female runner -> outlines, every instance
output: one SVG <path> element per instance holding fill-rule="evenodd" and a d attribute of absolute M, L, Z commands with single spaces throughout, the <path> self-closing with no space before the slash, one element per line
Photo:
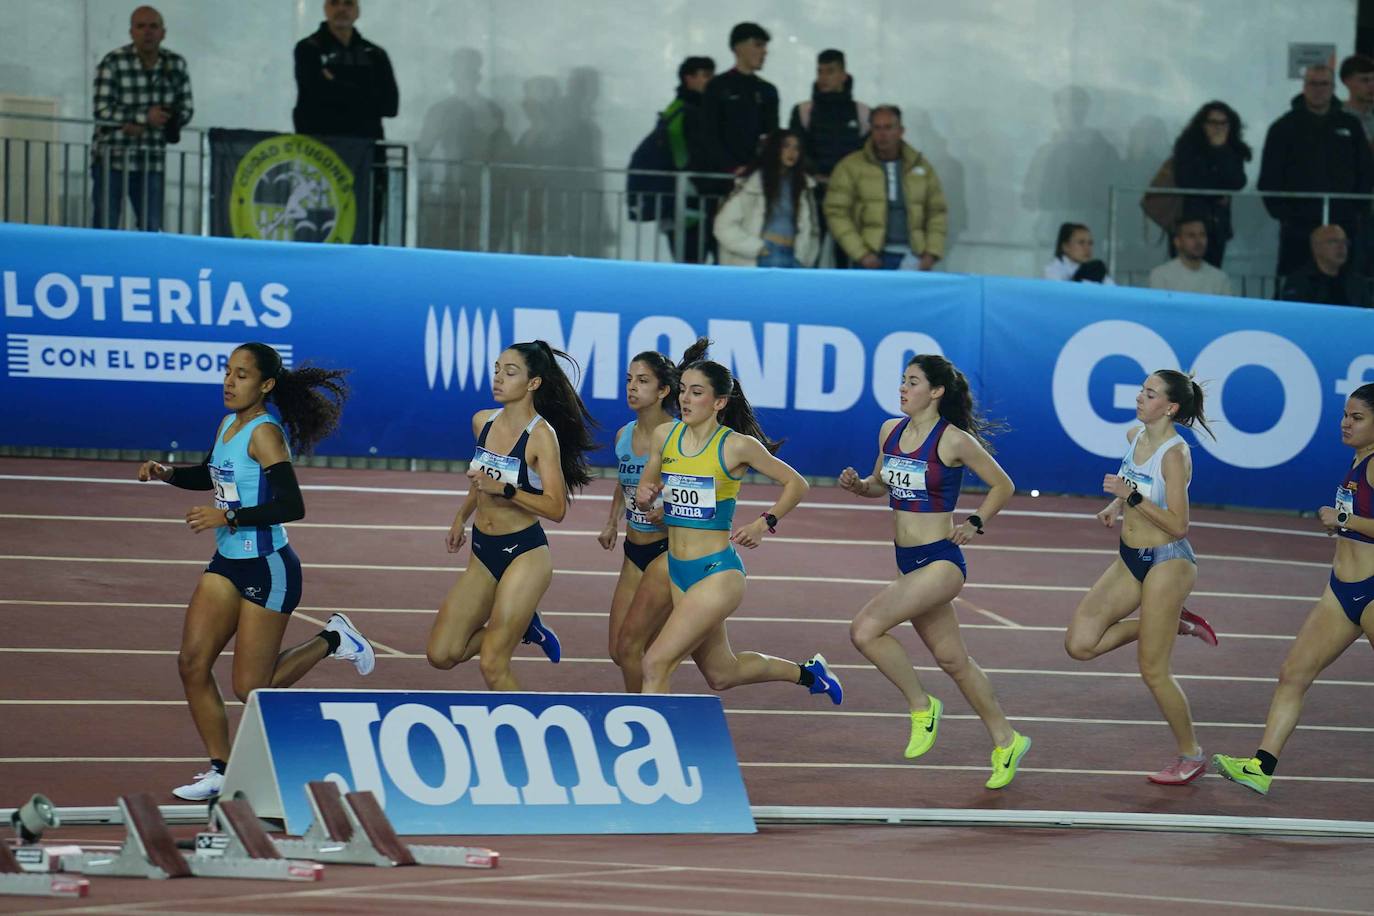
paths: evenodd
<path fill-rule="evenodd" d="M 331 615 L 321 633 L 284 652 L 281 648 L 284 633 L 302 592 L 301 566 L 282 524 L 304 518 L 304 504 L 291 462 L 292 451 L 305 454 L 336 428 L 347 391 L 341 371 L 310 367 L 286 371 L 276 350 L 263 343 L 245 343 L 232 352 L 225 373 L 222 402 L 232 413 L 221 419 L 211 452 L 200 465 L 175 467 L 148 460 L 138 470 L 139 480 L 158 479 L 185 490 L 214 491 L 213 505 L 192 507 L 184 517 L 193 532 L 214 530 L 218 548 L 199 581 L 186 612 L 177 666 L 191 715 L 210 758 L 210 769 L 172 792 L 188 801 L 206 801 L 219 795 L 230 750 L 228 724 L 213 665 L 231 638 L 236 638 L 232 674 L 233 693 L 243 702 L 258 687 L 289 687 L 327 656 L 353 662 L 360 674 L 369 674 L 376 663 L 372 647 L 342 612 Z M 268 401 L 276 406 L 280 419 L 268 412 Z"/>
<path fill-rule="evenodd" d="M 1366 384 L 1355 390 L 1346 402 L 1341 425 L 1342 442 L 1354 450 L 1353 463 L 1335 494 L 1334 506 L 1321 506 L 1318 518 L 1329 534 L 1338 537 L 1333 565 L 1326 590 L 1306 618 L 1281 668 L 1259 749 L 1248 759 L 1216 754 L 1212 761 L 1218 773 L 1261 794 L 1267 794 L 1283 748 L 1296 727 L 1306 692 L 1318 675 L 1337 659 L 1362 633 L 1374 640 L 1374 614 L 1368 610 L 1374 598 L 1374 461 L 1374 384 Z"/>
<path fill-rule="evenodd" d="M 671 610 L 672 601 L 667 568 L 668 535 L 660 505 L 641 513 L 635 502 L 637 487 L 646 463 L 654 430 L 674 419 L 669 412 L 678 402 L 679 369 L 665 355 L 647 350 L 633 358 L 626 376 L 627 402 L 637 417 L 618 431 L 615 442 L 621 498 L 612 498 L 609 517 L 597 540 L 606 551 L 614 549 L 622 512 L 626 520 L 625 557 L 613 596 L 609 624 L 609 646 L 611 658 L 621 670 L 627 692 L 639 693 L 642 688 L 642 657 L 647 644 L 654 638 Z M 703 357 L 710 342 L 702 337 L 683 355 L 682 366 Z"/>
<path fill-rule="evenodd" d="M 566 514 L 570 488 L 582 488 L 589 480 L 585 455 L 596 447 L 589 430 L 595 423 L 555 357 L 571 358 L 541 340 L 511 345 L 498 356 L 491 391 L 500 408 L 480 411 L 471 420 L 477 448 L 467 472 L 471 488 L 446 537 L 449 553 L 457 552 L 466 540 L 464 527 L 473 514 L 472 561 L 445 598 L 428 637 L 427 658 L 432 666 L 446 670 L 479 654 L 481 675 L 489 689 L 508 691 L 520 689 L 509 665 L 517 642 L 537 643 L 552 663 L 561 660 L 561 647 L 555 633 L 543 625 L 535 609 L 551 582 L 552 563 L 540 517 L 559 523 Z"/>
<path fill-rule="evenodd" d="M 985 448 L 989 424 L 977 414 L 966 377 L 942 355 L 917 355 L 906 365 L 900 389 L 902 417 L 884 422 L 878 436 L 879 454 L 872 474 L 861 479 L 852 466 L 841 471 L 839 485 L 857 495 L 874 499 L 887 495 L 893 509 L 896 561 L 902 575 L 861 609 L 850 626 L 852 643 L 906 697 L 912 725 L 905 756 L 914 759 L 926 753 L 936 741 L 943 704 L 926 692 L 904 647 L 889 631 L 909 621 L 941 667 L 953 680 L 983 722 L 994 743 L 988 788 L 999 789 L 1010 783 L 1032 740 L 1012 729 L 982 668 L 969 656 L 952 603 L 964 586 L 967 570 L 961 546 L 983 531 L 1013 494 L 1013 482 Z M 991 487 L 974 515 L 956 527 L 952 519 L 966 466 Z"/>
<path fill-rule="evenodd" d="M 773 455 L 778 444 L 770 442 L 763 433 L 740 386 L 725 366 L 711 361 L 697 361 L 687 365 L 681 375 L 680 420 L 655 429 L 648 461 L 637 489 L 637 505 L 646 512 L 662 491 L 665 521 L 669 530 L 668 570 L 674 609 L 643 657 L 643 693 L 668 693 L 673 671 L 690 655 L 712 690 L 724 690 L 738 685 L 776 681 L 797 683 L 829 696 L 834 704 L 842 703 L 843 689 L 819 653 L 803 665 L 754 652 L 733 653 L 724 623 L 739 605 L 745 590 L 745 571 L 734 544 L 755 549 L 810 488 L 796 471 Z M 751 467 L 783 486 L 783 492 L 769 511 L 730 534 L 741 477 Z"/>
<path fill-rule="evenodd" d="M 1136 399 L 1137 417 L 1143 424 L 1126 433 L 1129 445 L 1118 473 L 1104 476 L 1103 491 L 1115 497 L 1096 517 L 1105 527 L 1112 528 L 1119 513 L 1124 515 L 1118 556 L 1079 603 L 1066 634 L 1066 650 L 1074 659 L 1088 661 L 1136 640 L 1139 670 L 1172 731 L 1179 752 L 1175 762 L 1147 778 L 1159 785 L 1185 785 L 1203 773 L 1206 759 L 1196 738 L 1188 700 L 1171 672 L 1171 655 L 1176 635 L 1192 635 L 1215 647 L 1216 635 L 1206 620 L 1182 607 L 1196 580 L 1196 557 L 1186 536 L 1189 525 L 1188 489 L 1192 468 L 1189 448 L 1173 426 L 1200 427 L 1211 434 L 1203 413 L 1203 390 L 1190 376 L 1174 370 L 1157 370 L 1146 379 Z M 1139 618 L 1126 619 L 1138 606 Z"/>

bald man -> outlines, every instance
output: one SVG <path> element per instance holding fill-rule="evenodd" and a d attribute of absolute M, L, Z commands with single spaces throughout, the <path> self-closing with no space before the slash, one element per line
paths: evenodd
<path fill-rule="evenodd" d="M 120 228 L 124 199 L 130 199 L 139 229 L 158 232 L 162 226 L 166 145 L 178 141 L 181 127 L 190 121 L 193 111 L 191 84 L 185 58 L 161 47 L 167 31 L 160 13 L 150 6 L 140 6 L 130 15 L 130 43 L 103 56 L 95 74 L 93 114 L 97 124 L 92 145 L 92 168 L 94 203 L 92 225 L 97 228 Z"/>
<path fill-rule="evenodd" d="M 1348 265 L 1349 243 L 1345 232 L 1340 225 L 1322 225 L 1313 230 L 1310 235 L 1311 260 L 1285 278 L 1282 293 L 1283 300 L 1309 303 L 1366 307 L 1370 305 L 1369 280 Z"/>

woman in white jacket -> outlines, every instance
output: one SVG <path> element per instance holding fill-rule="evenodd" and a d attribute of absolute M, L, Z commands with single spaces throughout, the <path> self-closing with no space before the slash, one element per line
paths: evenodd
<path fill-rule="evenodd" d="M 723 266 L 812 267 L 818 257 L 820 230 L 814 194 L 815 183 L 800 166 L 802 141 L 792 131 L 775 131 L 766 138 L 757 160 L 714 218 L 714 233 L 719 245 L 719 261 Z"/>

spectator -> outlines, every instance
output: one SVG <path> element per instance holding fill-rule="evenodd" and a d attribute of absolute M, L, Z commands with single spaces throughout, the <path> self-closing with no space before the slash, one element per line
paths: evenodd
<path fill-rule="evenodd" d="M 354 25 L 360 14 L 359 0 L 325 0 L 323 8 L 325 19 L 316 32 L 295 44 L 294 59 L 298 95 L 292 118 L 296 132 L 316 136 L 360 137 L 381 141 L 384 137 L 382 118 L 396 116 L 399 108 L 399 93 L 389 57 L 381 47 L 365 39 Z M 380 230 L 388 188 L 384 149 L 377 150 L 379 164 L 374 166 L 370 182 L 372 189 L 373 242 L 381 242 Z"/>
<path fill-rule="evenodd" d="M 945 254 L 947 226 L 947 207 L 941 183 L 931 163 L 918 151 L 904 142 L 900 108 L 894 105 L 882 105 L 872 109 L 870 137 L 859 150 L 843 158 L 833 170 L 823 209 L 831 233 L 856 267 L 871 269 L 909 269 L 930 270 Z"/>
<path fill-rule="evenodd" d="M 1342 110 L 1339 100 L 1333 99 L 1333 75 L 1330 66 L 1310 66 L 1305 72 L 1302 93 L 1293 99 L 1291 110 L 1276 120 L 1269 129 L 1264 146 L 1258 187 L 1261 191 L 1367 193 L 1374 187 L 1374 159 L 1358 118 Z M 1276 272 L 1284 277 L 1307 261 L 1310 231 L 1323 223 L 1323 203 L 1321 199 L 1264 198 L 1267 211 L 1280 223 L 1280 245 Z M 1362 229 L 1363 216 L 1369 209 L 1368 201 L 1330 199 L 1327 222 L 1341 226 L 1347 238 L 1357 238 Z"/>
<path fill-rule="evenodd" d="M 1292 272 L 1285 278 L 1281 298 L 1287 301 L 1370 307 L 1369 280 L 1347 264 L 1349 244 L 1342 226 L 1332 224 L 1318 227 L 1311 232 L 1310 239 L 1311 258 L 1306 264 Z"/>
<path fill-rule="evenodd" d="M 726 265 L 794 268 L 813 266 L 819 251 L 819 219 L 813 192 L 815 183 L 801 166 L 802 148 L 800 138 L 792 131 L 776 131 L 767 137 L 759 156 L 736 191 L 725 202 L 714 220 L 714 229 L 719 248 L 720 263 Z"/>
<path fill-rule="evenodd" d="M 105 54 L 95 74 L 93 116 L 98 123 L 92 140 L 93 225 L 98 228 L 119 228 L 126 196 L 131 201 L 137 227 L 146 231 L 161 231 L 165 192 L 165 145 L 178 142 L 181 128 L 192 119 L 193 103 L 189 74 L 184 57 L 161 47 L 166 32 L 161 13 L 148 5 L 135 8 L 130 19 L 131 43 Z"/>
<path fill-rule="evenodd" d="M 1348 97 L 1343 106 L 1345 110 L 1360 121 L 1365 131 L 1366 138 L 1374 145 L 1374 58 L 1361 54 L 1355 54 L 1345 59 L 1340 66 L 1339 75 L 1340 79 L 1347 89 Z"/>
<path fill-rule="evenodd" d="M 1083 224 L 1065 222 L 1059 227 L 1053 258 L 1045 267 L 1042 273 L 1045 279 L 1058 281 L 1091 282 L 1115 285 L 1113 280 L 1109 277 L 1102 261 L 1093 258 L 1094 241 L 1090 228 Z"/>
<path fill-rule="evenodd" d="M 1201 107 L 1175 142 L 1173 152 L 1175 183 L 1181 188 L 1241 190 L 1246 182 L 1244 163 L 1252 158 L 1251 148 L 1243 141 L 1243 124 L 1238 114 L 1226 103 L 1214 100 Z M 1204 258 L 1209 265 L 1220 269 L 1227 243 L 1232 236 L 1231 201 L 1230 196 L 1183 196 L 1181 220 L 1202 220 L 1207 238 L 1207 248 Z M 1171 243 L 1171 255 L 1176 253 Z"/>
<path fill-rule="evenodd" d="M 1173 245 L 1177 252 L 1177 257 L 1151 270 L 1148 286 L 1157 289 L 1225 296 L 1233 295 L 1231 283 L 1226 274 L 1205 260 L 1205 255 L 1210 247 L 1206 222 L 1201 217 L 1185 217 L 1178 221 L 1173 236 Z"/>
<path fill-rule="evenodd" d="M 662 112 L 673 166 L 678 171 L 709 171 L 703 124 L 703 91 L 714 75 L 715 65 L 712 57 L 692 56 L 685 59 L 678 69 L 679 83 L 674 101 Z M 683 263 L 699 263 L 714 246 L 709 238 L 704 249 L 701 229 L 703 220 L 702 203 L 700 197 L 692 196 L 686 200 Z M 676 251 L 673 219 L 666 219 L 663 224 L 671 250 Z"/>
<path fill-rule="evenodd" d="M 817 76 L 813 86 L 811 100 L 802 102 L 793 107 L 788 127 L 801 138 L 809 170 L 817 180 L 816 196 L 818 207 L 824 204 L 824 195 L 830 174 L 843 157 L 861 148 L 869 130 L 869 107 L 853 99 L 852 92 L 853 79 L 846 73 L 844 52 L 834 49 L 820 51 L 817 60 Z M 835 268 L 848 267 L 848 259 L 839 245 L 833 244 Z"/>
<path fill-rule="evenodd" d="M 729 41 L 735 60 L 734 67 L 710 80 L 704 91 L 703 107 L 704 145 L 710 170 L 720 172 L 736 172 L 756 159 L 761 139 L 779 128 L 778 95 L 775 87 L 757 75 L 764 65 L 770 34 L 756 23 L 744 22 L 732 28 Z"/>

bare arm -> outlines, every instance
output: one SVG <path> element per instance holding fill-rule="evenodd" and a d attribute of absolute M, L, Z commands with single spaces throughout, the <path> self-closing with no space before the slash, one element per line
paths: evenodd
<path fill-rule="evenodd" d="M 940 442 L 940 460 L 948 465 L 961 463 L 976 473 L 990 488 L 974 514 L 986 525 L 1002 510 L 1014 492 L 1014 485 L 1010 477 L 998 463 L 974 437 L 960 429 L 947 429 Z M 956 544 L 967 544 L 980 530 L 967 521 L 956 528 L 950 539 Z"/>
<path fill-rule="evenodd" d="M 1173 447 L 1164 457 L 1161 463 L 1161 474 L 1164 479 L 1166 498 L 1169 508 L 1162 508 L 1151 500 L 1142 500 L 1133 507 L 1127 505 L 1127 511 L 1138 512 L 1150 523 L 1176 539 L 1181 539 L 1186 536 L 1189 526 L 1189 509 L 1187 485 L 1190 476 L 1191 460 L 1185 447 Z M 1125 479 L 1115 475 L 1109 475 L 1104 482 L 1104 490 L 1123 500 L 1130 496 L 1131 489 Z"/>
<path fill-rule="evenodd" d="M 566 515 L 568 501 L 566 484 L 563 474 L 557 437 L 547 423 L 539 423 L 531 433 L 526 448 L 526 458 L 532 469 L 538 472 L 543 484 L 543 493 L 536 494 L 517 489 L 509 502 L 530 513 L 560 523 Z M 494 498 L 503 499 L 504 484 L 483 474 L 470 475 L 471 488 Z"/>
<path fill-rule="evenodd" d="M 782 494 L 764 515 L 771 515 L 780 520 L 796 507 L 809 489 L 809 484 L 797 471 L 767 450 L 757 438 L 733 432 L 727 440 L 724 452 L 725 462 L 733 475 L 748 466 L 783 486 Z M 762 516 L 737 529 L 730 540 L 750 548 L 758 546 L 769 529 L 766 519 Z"/>
<path fill-rule="evenodd" d="M 663 490 L 662 475 L 662 452 L 674 424 L 670 422 L 662 424 L 653 431 L 649 459 L 641 476 L 636 495 L 636 502 L 642 511 L 649 511 L 658 495 Z"/>

